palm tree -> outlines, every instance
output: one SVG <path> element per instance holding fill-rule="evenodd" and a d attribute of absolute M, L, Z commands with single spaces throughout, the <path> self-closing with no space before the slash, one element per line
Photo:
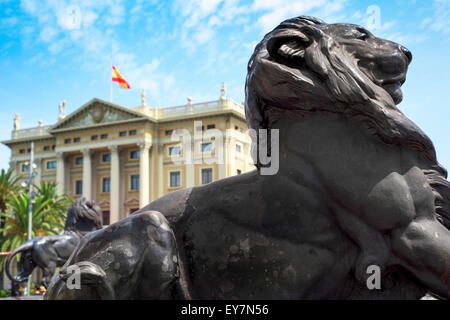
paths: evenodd
<path fill-rule="evenodd" d="M 6 212 L 8 208 L 8 200 L 12 194 L 16 193 L 19 189 L 18 182 L 19 178 L 13 175 L 13 171 L 10 167 L 8 170 L 2 169 L 0 173 L 0 243 L 4 242 L 3 241 L 2 232 L 4 225 Z M 2 268 L 2 263 L 4 259 L 4 256 L 0 256 L 0 283 L 3 284 L 3 272 L 1 272 Z"/>
<path fill-rule="evenodd" d="M 50 235 L 55 235 L 61 233 L 64 228 L 65 218 L 66 212 L 72 201 L 65 195 L 58 195 L 56 192 L 56 184 L 48 183 L 42 183 L 37 189 L 33 198 L 32 211 L 32 232 L 31 237 Z M 10 211 L 6 216 L 5 225 L 3 229 L 3 234 L 5 238 L 2 242 L 0 247 L 0 251 L 12 251 L 18 246 L 27 241 L 29 196 L 24 188 L 18 195 L 12 195 L 8 202 Z"/>
<path fill-rule="evenodd" d="M 55 225 L 63 225 L 64 227 L 66 216 L 66 212 L 68 208 L 73 202 L 67 194 L 59 195 L 56 188 L 57 184 L 54 182 L 48 182 L 42 181 L 39 186 L 35 186 L 36 192 L 34 193 L 38 196 L 42 196 L 45 199 L 50 199 L 50 201 L 47 205 L 47 208 L 51 208 L 59 213 L 48 217 L 49 221 L 55 223 Z"/>
<path fill-rule="evenodd" d="M 4 218 L 5 212 L 6 214 L 8 204 L 8 200 L 12 194 L 16 193 L 20 189 L 18 182 L 19 178 L 13 175 L 13 170 L 9 168 L 6 172 L 3 168 L 0 173 L 0 230 L 3 225 L 2 223 Z"/>

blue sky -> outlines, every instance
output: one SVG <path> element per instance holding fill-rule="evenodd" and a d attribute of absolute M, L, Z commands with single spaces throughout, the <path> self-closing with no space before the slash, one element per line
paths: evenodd
<path fill-rule="evenodd" d="M 364 25 L 376 35 L 401 43 L 413 52 L 413 59 L 404 88 L 404 100 L 398 107 L 422 128 L 435 143 L 439 161 L 450 170 L 450 0 L 419 1 L 407 0 L 380 1 L 340 0 L 248 0 L 143 1 L 31 0 L 0 0 L 0 114 L 0 140 L 9 139 L 15 111 L 21 115 L 21 128 L 37 126 L 40 119 L 46 124 L 53 124 L 57 119 L 59 102 L 66 99 L 68 114 L 94 97 L 109 100 L 111 65 L 115 65 L 130 84 L 132 90 L 120 90 L 116 83 L 114 89 L 114 102 L 129 107 L 140 105 L 140 89 L 146 89 L 148 105 L 156 107 L 164 107 L 185 104 L 189 95 L 197 102 L 219 99 L 221 82 L 227 83 L 227 96 L 239 102 L 243 100 L 247 62 L 257 42 L 269 31 L 284 19 L 299 15 L 314 15 L 328 22 L 346 22 Z M 9 149 L 2 145 L 0 149 L 0 168 L 7 168 L 10 155 Z"/>

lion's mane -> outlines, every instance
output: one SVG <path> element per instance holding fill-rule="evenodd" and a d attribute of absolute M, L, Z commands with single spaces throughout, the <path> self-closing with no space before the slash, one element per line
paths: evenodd
<path fill-rule="evenodd" d="M 76 200 L 71 206 L 68 211 L 65 226 L 65 232 L 75 232 L 83 234 L 89 232 L 103 228 L 102 227 L 102 212 L 100 208 L 94 203 L 96 202 L 85 200 L 87 199 L 83 197 Z"/>

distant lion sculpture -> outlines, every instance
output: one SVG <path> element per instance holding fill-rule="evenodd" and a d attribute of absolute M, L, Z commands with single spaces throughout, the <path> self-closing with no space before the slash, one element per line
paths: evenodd
<path fill-rule="evenodd" d="M 79 198 L 72 204 L 67 213 L 67 215 L 64 232 L 60 235 L 35 237 L 16 248 L 8 257 L 5 262 L 6 275 L 14 282 L 21 282 L 26 281 L 33 271 L 36 266 L 40 267 L 43 272 L 43 279 L 44 285 L 48 286 L 57 267 L 61 267 L 70 256 L 82 237 L 89 232 L 102 228 L 102 211 L 93 201 L 89 201 L 84 198 Z M 20 253 L 21 255 L 18 266 L 18 272 L 16 276 L 11 276 L 10 265 L 15 256 Z"/>
<path fill-rule="evenodd" d="M 46 299 L 392 299 L 419 299 L 427 292 L 444 299 L 449 299 L 450 225 L 450 187 L 445 169 L 439 166 L 431 140 L 395 106 L 403 100 L 401 91 L 412 56 L 407 49 L 393 42 L 378 38 L 360 26 L 349 24 L 327 24 L 316 18 L 302 16 L 284 21 L 258 44 L 249 62 L 246 86 L 246 117 L 249 128 L 279 130 L 279 172 L 273 175 L 260 175 L 263 165 L 256 157 L 257 170 L 196 187 L 176 191 L 159 198 L 132 215 L 84 238 L 46 292 Z M 81 268 L 81 290 L 71 290 L 67 287 L 68 265 Z M 368 286 L 369 275 L 378 268 L 381 273 L 381 287 Z M 264 139 L 257 135 L 252 148 L 258 148 Z M 277 142 L 270 137 L 271 147 Z"/>

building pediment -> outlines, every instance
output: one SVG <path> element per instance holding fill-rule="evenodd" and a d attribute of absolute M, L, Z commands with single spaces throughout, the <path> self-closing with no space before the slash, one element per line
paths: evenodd
<path fill-rule="evenodd" d="M 115 104 L 98 99 L 93 99 L 65 118 L 61 120 L 49 129 L 50 133 L 79 128 L 95 126 L 106 124 L 126 121 L 130 121 L 147 118 L 146 116 L 140 113 Z"/>

